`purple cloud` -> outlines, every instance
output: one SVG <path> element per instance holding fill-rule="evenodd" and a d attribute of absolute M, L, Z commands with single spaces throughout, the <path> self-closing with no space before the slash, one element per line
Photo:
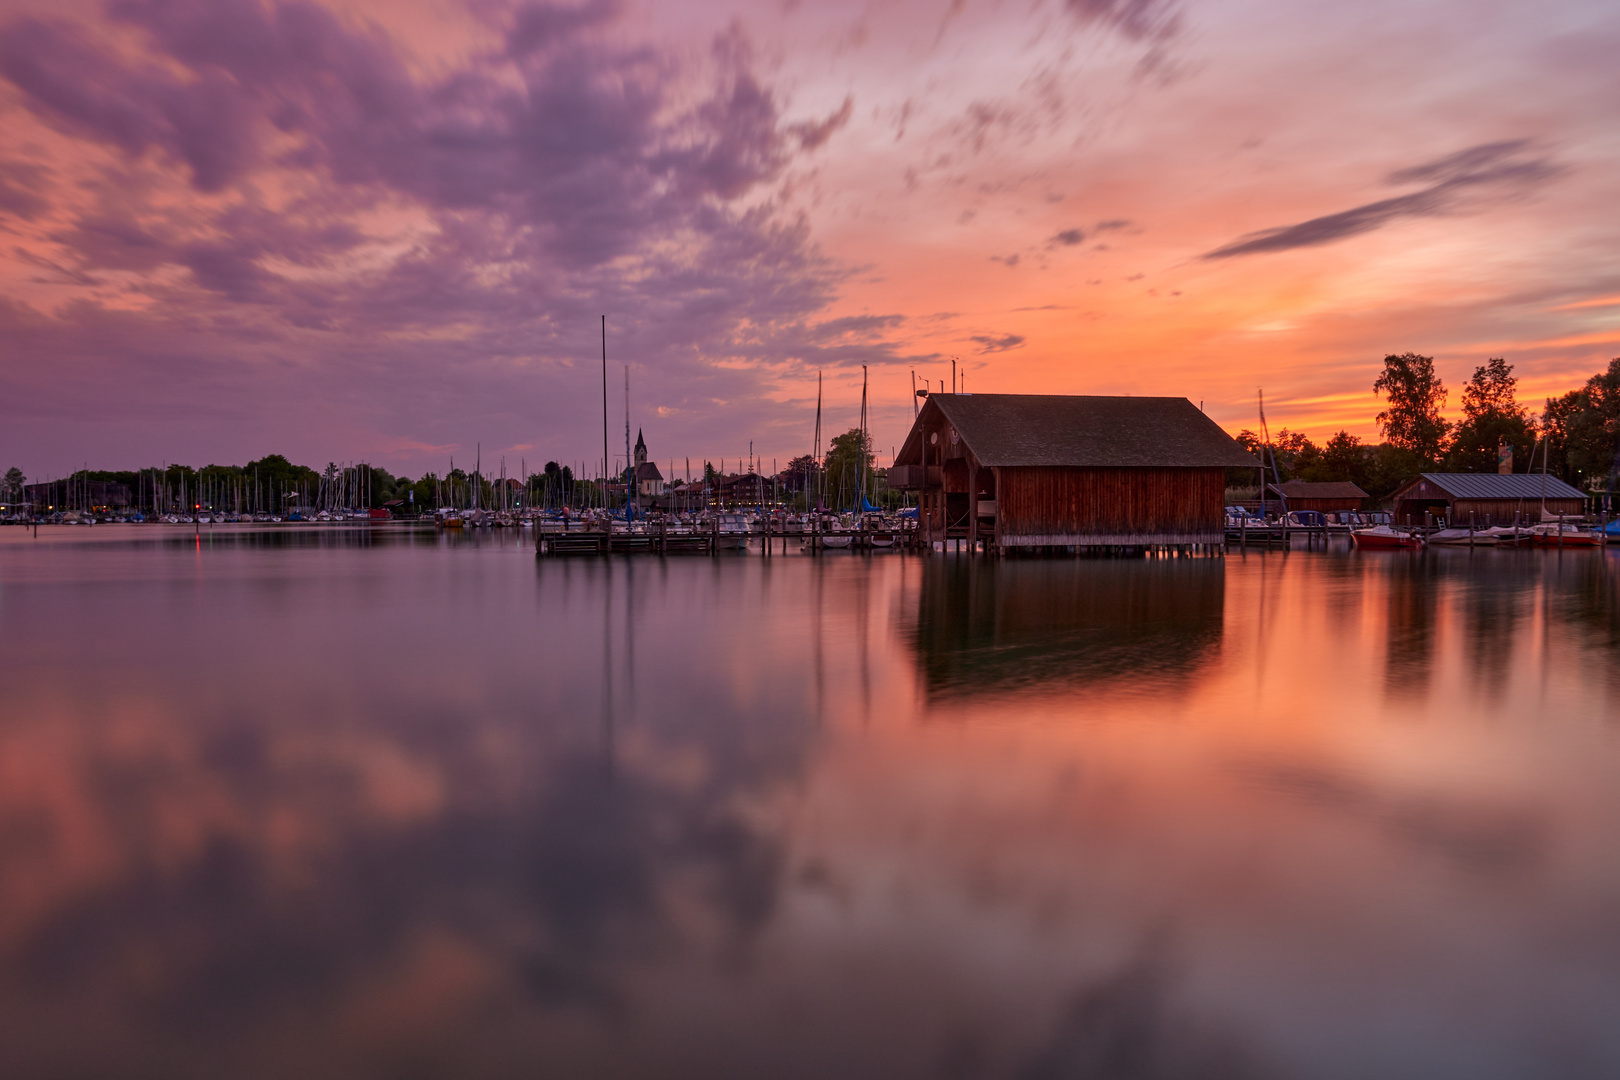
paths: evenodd
<path fill-rule="evenodd" d="M 243 431 L 367 429 L 369 438 L 432 446 L 514 434 L 511 442 L 569 438 L 595 392 L 596 317 L 609 313 L 612 361 L 636 364 L 637 398 L 692 412 L 693 438 L 713 437 L 716 401 L 736 402 L 756 429 L 798 420 L 768 400 L 780 371 L 902 362 L 886 316 L 822 320 L 848 272 L 816 251 L 804 222 L 781 217 L 769 193 L 796 156 L 822 146 L 852 116 L 852 99 L 826 118 L 789 124 L 735 30 L 718 38 L 706 69 L 685 68 L 673 55 L 600 33 L 619 16 L 617 4 L 528 5 L 513 13 L 502 51 L 427 80 L 412 75 L 387 37 L 299 0 L 123 0 L 109 10 L 148 45 L 150 59 L 130 59 L 75 23 L 22 20 L 0 27 L 0 72 L 18 88 L 21 104 L 59 131 L 124 154 L 129 176 L 106 175 L 92 191 L 95 204 L 52 231 L 60 275 L 80 275 L 88 290 L 107 270 L 135 276 L 142 311 L 103 310 L 98 292 L 48 318 L 16 304 L 4 312 L 7 357 L 51 357 L 49 378 L 27 364 L 0 364 L 0 390 L 10 401 L 40 403 L 59 386 L 75 386 L 75 408 L 130 414 L 200 439 L 216 419 L 233 418 L 212 434 L 228 443 Z M 162 198 L 165 175 L 212 198 Z M 264 176 L 295 195 L 269 200 Z M 376 214 L 395 220 L 405 210 L 410 224 L 378 227 Z"/>
<path fill-rule="evenodd" d="M 1466 195 L 1511 197 L 1531 186 L 1548 181 L 1563 172 L 1561 167 L 1543 158 L 1519 157 L 1530 144 L 1526 139 L 1479 145 L 1435 161 L 1392 173 L 1388 179 L 1392 183 L 1430 182 L 1428 187 L 1406 195 L 1389 198 L 1289 226 L 1259 231 L 1204 254 L 1203 259 L 1218 259 L 1320 245 L 1368 232 L 1404 217 L 1431 217 L 1454 212 L 1464 205 Z"/>

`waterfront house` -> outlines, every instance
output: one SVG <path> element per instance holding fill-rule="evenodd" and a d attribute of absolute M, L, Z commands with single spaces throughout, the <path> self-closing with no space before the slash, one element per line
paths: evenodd
<path fill-rule="evenodd" d="M 936 394 L 928 396 L 888 475 L 889 487 L 918 492 L 920 526 L 926 540 L 982 540 L 999 549 L 1094 548 L 1212 545 L 1224 543 L 1223 495 L 1227 468 L 1257 468 L 1258 462 L 1186 398 L 979 394 Z"/>
<path fill-rule="evenodd" d="M 1488 473 L 1435 473 L 1423 473 L 1396 490 L 1389 499 L 1394 522 L 1405 525 L 1443 523 L 1456 527 L 1504 525 L 1538 522 L 1544 508 L 1548 515 L 1580 515 L 1585 511 L 1586 501 L 1584 494 L 1557 478 L 1535 473 L 1508 474 Z"/>

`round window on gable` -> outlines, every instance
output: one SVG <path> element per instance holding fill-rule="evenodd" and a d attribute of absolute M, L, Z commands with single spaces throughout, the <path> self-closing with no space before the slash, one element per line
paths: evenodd
<path fill-rule="evenodd" d="M 937 445 L 938 441 L 938 432 L 932 432 L 929 437 L 929 441 L 931 445 Z"/>

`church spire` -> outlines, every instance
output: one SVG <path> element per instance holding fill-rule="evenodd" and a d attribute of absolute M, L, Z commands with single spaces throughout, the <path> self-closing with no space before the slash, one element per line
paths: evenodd
<path fill-rule="evenodd" d="M 647 457 L 647 449 L 641 429 L 638 428 L 637 439 L 634 448 L 634 460 L 636 465 L 639 466 L 646 463 Z"/>

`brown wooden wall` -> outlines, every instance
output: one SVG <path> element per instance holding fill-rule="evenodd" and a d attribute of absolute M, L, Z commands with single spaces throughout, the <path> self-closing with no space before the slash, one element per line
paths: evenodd
<path fill-rule="evenodd" d="M 1185 536 L 1191 534 L 1224 534 L 1225 470 L 1216 468 L 1072 468 L 1006 467 L 999 468 L 998 533 L 1004 540 L 1022 536 Z"/>
<path fill-rule="evenodd" d="M 1327 498 L 1291 497 L 1286 501 L 1289 511 L 1315 511 L 1327 513 L 1360 510 L 1364 500 L 1357 498 Z M 1268 501 L 1273 506 L 1277 506 L 1282 501 L 1273 496 Z"/>
<path fill-rule="evenodd" d="M 1435 500 L 1402 500 L 1397 503 L 1393 518 L 1399 524 L 1420 525 L 1425 524 L 1425 511 L 1444 516 L 1450 526 L 1467 528 L 1471 519 L 1476 526 L 1487 527 L 1492 525 L 1533 524 L 1539 521 L 1542 508 L 1541 500 L 1506 500 L 1458 499 L 1448 505 L 1434 505 Z M 1545 506 L 1548 514 L 1579 515 L 1585 511 L 1585 499 L 1547 498 Z"/>

